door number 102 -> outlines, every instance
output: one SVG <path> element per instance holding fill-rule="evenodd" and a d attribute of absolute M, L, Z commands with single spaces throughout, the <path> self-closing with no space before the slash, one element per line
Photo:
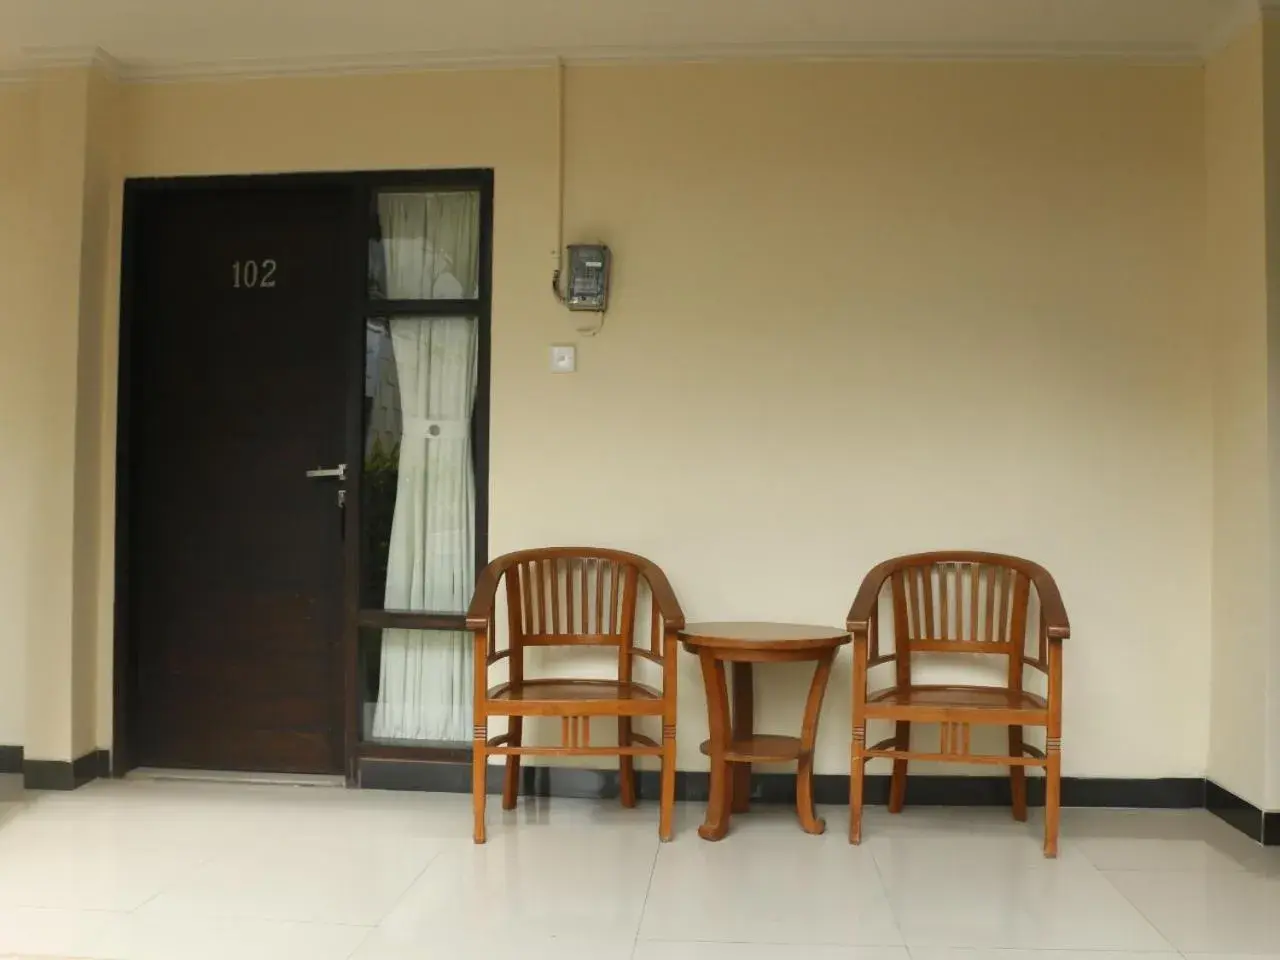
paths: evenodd
<path fill-rule="evenodd" d="M 233 288 L 272 288 L 276 286 L 275 274 L 277 269 L 277 261 L 272 259 L 236 261 L 233 264 Z"/>

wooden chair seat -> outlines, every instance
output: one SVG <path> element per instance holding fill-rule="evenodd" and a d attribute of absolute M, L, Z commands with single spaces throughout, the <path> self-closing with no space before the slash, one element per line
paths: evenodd
<path fill-rule="evenodd" d="M 964 685 L 914 685 L 905 687 L 892 687 L 868 694 L 866 704 L 866 717 L 884 719 L 907 718 L 924 722 L 959 722 L 1005 724 L 1016 722 L 1034 724 L 1046 723 L 1047 700 L 1033 693 L 1011 688 Z"/>
<path fill-rule="evenodd" d="M 498 685 L 487 692 L 491 713 L 512 715 L 527 712 L 523 707 L 527 705 L 538 713 L 545 715 L 553 711 L 575 716 L 590 713 L 594 704 L 614 716 L 620 713 L 653 715 L 662 713 L 662 693 L 646 684 L 608 679 L 581 679 L 549 678 L 526 680 Z"/>

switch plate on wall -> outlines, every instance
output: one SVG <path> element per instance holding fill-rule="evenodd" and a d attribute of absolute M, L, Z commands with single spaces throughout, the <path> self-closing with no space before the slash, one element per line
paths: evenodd
<path fill-rule="evenodd" d="M 557 373 L 571 373 L 576 371 L 576 348 L 571 345 L 552 345 L 550 353 L 551 371 Z"/>

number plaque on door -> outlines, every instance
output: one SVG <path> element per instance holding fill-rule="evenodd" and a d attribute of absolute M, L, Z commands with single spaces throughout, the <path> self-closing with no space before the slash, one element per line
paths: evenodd
<path fill-rule="evenodd" d="M 272 258 L 260 260 L 233 261 L 233 288 L 237 289 L 248 288 L 274 288 L 276 284 L 275 276 L 277 269 L 277 261 Z"/>

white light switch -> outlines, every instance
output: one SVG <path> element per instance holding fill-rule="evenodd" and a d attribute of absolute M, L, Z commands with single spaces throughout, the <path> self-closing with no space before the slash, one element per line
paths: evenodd
<path fill-rule="evenodd" d="M 558 373 L 571 373 L 576 371 L 576 347 L 569 345 L 555 345 L 550 348 L 551 371 Z"/>

